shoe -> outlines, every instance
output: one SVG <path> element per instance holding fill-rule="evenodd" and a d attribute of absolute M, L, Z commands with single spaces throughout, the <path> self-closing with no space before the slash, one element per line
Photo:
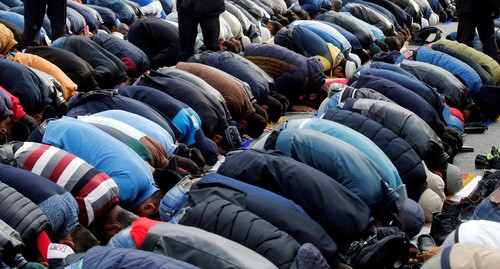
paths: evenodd
<path fill-rule="evenodd" d="M 463 197 L 460 202 L 455 202 L 447 200 L 444 201 L 443 205 L 442 212 L 446 213 L 450 213 L 457 214 L 458 218 L 462 223 L 472 219 L 472 216 L 475 209 L 479 203 L 469 199 L 468 197 Z"/>
<path fill-rule="evenodd" d="M 428 251 L 434 247 L 436 247 L 436 244 L 432 237 L 428 234 L 421 234 L 417 239 L 417 246 L 418 248 L 421 252 Z"/>
<path fill-rule="evenodd" d="M 434 240 L 437 246 L 441 245 L 449 234 L 456 229 L 457 226 L 461 223 L 458 217 L 458 213 L 442 212 L 434 212 L 433 215 L 433 221 L 431 226 L 430 235 Z"/>

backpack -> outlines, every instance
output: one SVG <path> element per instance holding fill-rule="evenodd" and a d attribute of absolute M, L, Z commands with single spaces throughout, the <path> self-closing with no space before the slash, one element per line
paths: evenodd
<path fill-rule="evenodd" d="M 377 227 L 375 233 L 366 240 L 355 241 L 351 245 L 346 254 L 346 262 L 351 266 L 358 269 L 373 268 L 387 269 L 392 268 L 403 268 L 408 263 L 410 255 L 410 249 L 411 245 L 405 233 L 396 227 Z"/>

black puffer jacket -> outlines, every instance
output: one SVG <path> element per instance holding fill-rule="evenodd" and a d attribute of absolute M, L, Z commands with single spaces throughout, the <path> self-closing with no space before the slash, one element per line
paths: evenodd
<path fill-rule="evenodd" d="M 437 89 L 439 93 L 445 95 L 446 103 L 450 106 L 461 110 L 465 108 L 469 102 L 468 95 L 468 88 L 456 77 L 448 71 L 438 66 L 424 62 L 416 61 L 406 61 L 406 60 L 401 63 L 400 67 L 412 74 L 420 80 Z"/>
<path fill-rule="evenodd" d="M 391 21 L 381 13 L 374 9 L 366 5 L 355 3 L 350 3 L 343 6 L 342 11 L 347 11 L 354 16 L 378 28 L 383 32 L 385 36 L 392 36 L 396 35 L 395 27 Z"/>
<path fill-rule="evenodd" d="M 300 245 L 292 237 L 258 216 L 215 195 L 212 195 L 189 209 L 184 217 L 181 219 L 180 224 L 197 227 L 207 231 L 217 234 L 247 247 L 255 251 L 275 264 L 278 268 L 290 268 Z"/>
<path fill-rule="evenodd" d="M 238 190 L 234 190 L 231 186 L 224 185 L 223 182 L 216 183 L 203 181 L 208 177 L 225 177 L 216 173 L 212 173 L 205 176 L 197 184 L 198 189 L 190 191 L 193 201 L 200 202 L 211 196 L 215 195 L 224 199 L 257 215 L 270 223 L 280 230 L 290 235 L 300 244 L 311 243 L 319 249 L 324 257 L 332 268 L 337 268 L 339 260 L 337 249 L 337 245 L 320 225 L 309 217 L 297 212 L 297 211 L 280 203 L 254 193 L 249 192 L 245 193 Z"/>
<path fill-rule="evenodd" d="M 378 122 L 405 140 L 417 153 L 431 171 L 444 164 L 447 160 L 448 156 L 445 151 L 441 140 L 425 121 L 412 112 L 398 105 L 382 101 L 366 99 L 347 99 L 343 108 L 363 115 Z"/>
<path fill-rule="evenodd" d="M 8 225 L 14 229 L 20 234 L 23 241 L 27 246 L 31 246 L 36 245 L 37 239 L 40 233 L 44 230 L 50 230 L 50 224 L 46 215 L 32 202 L 13 188 L 2 182 L 0 182 L 0 219 L 4 221 Z M 29 248 L 29 254 L 32 254 L 37 251 L 33 248 Z M 26 255 L 28 259 L 30 255 Z"/>
<path fill-rule="evenodd" d="M 253 149 L 229 153 L 217 172 L 219 173 L 269 190 L 292 200 L 301 206 L 315 220 L 324 228 L 341 249 L 345 250 L 353 240 L 357 240 L 365 234 L 370 226 L 370 210 L 364 202 L 348 189 L 322 172 L 275 151 L 265 151 Z"/>

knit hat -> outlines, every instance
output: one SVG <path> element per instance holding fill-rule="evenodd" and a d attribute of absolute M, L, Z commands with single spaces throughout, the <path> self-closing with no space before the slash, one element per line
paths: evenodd
<path fill-rule="evenodd" d="M 412 200 L 407 197 L 405 185 L 401 185 L 395 190 L 400 196 L 400 198 L 396 204 L 398 211 L 399 211 L 398 216 L 402 224 L 404 231 L 409 238 L 411 238 L 418 234 L 421 230 L 425 222 L 424 214 L 422 208 L 419 204 Z"/>
<path fill-rule="evenodd" d="M 356 71 L 356 66 L 355 62 L 351 61 L 346 61 L 345 68 L 345 75 L 347 79 L 353 78 L 352 77 Z"/>
<path fill-rule="evenodd" d="M 422 194 L 418 202 L 422 209 L 424 214 L 424 218 L 426 223 L 432 222 L 432 213 L 436 212 L 440 212 L 442 208 L 443 202 L 437 194 L 430 189 L 426 189 Z"/>
<path fill-rule="evenodd" d="M 446 174 L 446 182 L 445 184 L 446 188 L 446 192 L 449 194 L 453 194 L 461 190 L 463 182 L 462 183 L 461 171 L 458 167 L 452 164 L 448 164 Z"/>
<path fill-rule="evenodd" d="M 372 57 L 377 54 L 381 52 L 381 48 L 374 43 L 373 43 L 366 49 L 369 50 L 370 57 L 371 55 Z"/>

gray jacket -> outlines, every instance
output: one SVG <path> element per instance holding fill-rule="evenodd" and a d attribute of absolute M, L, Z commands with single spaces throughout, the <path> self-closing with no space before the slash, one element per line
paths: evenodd
<path fill-rule="evenodd" d="M 148 232 L 143 242 L 140 247 L 141 250 L 149 251 L 161 254 L 190 263 L 198 267 L 219 269 L 230 268 L 257 268 L 261 269 L 270 268 L 277 268 L 275 265 L 255 252 L 239 244 L 212 233 L 196 228 L 177 224 L 165 223 L 154 225 Z"/>

